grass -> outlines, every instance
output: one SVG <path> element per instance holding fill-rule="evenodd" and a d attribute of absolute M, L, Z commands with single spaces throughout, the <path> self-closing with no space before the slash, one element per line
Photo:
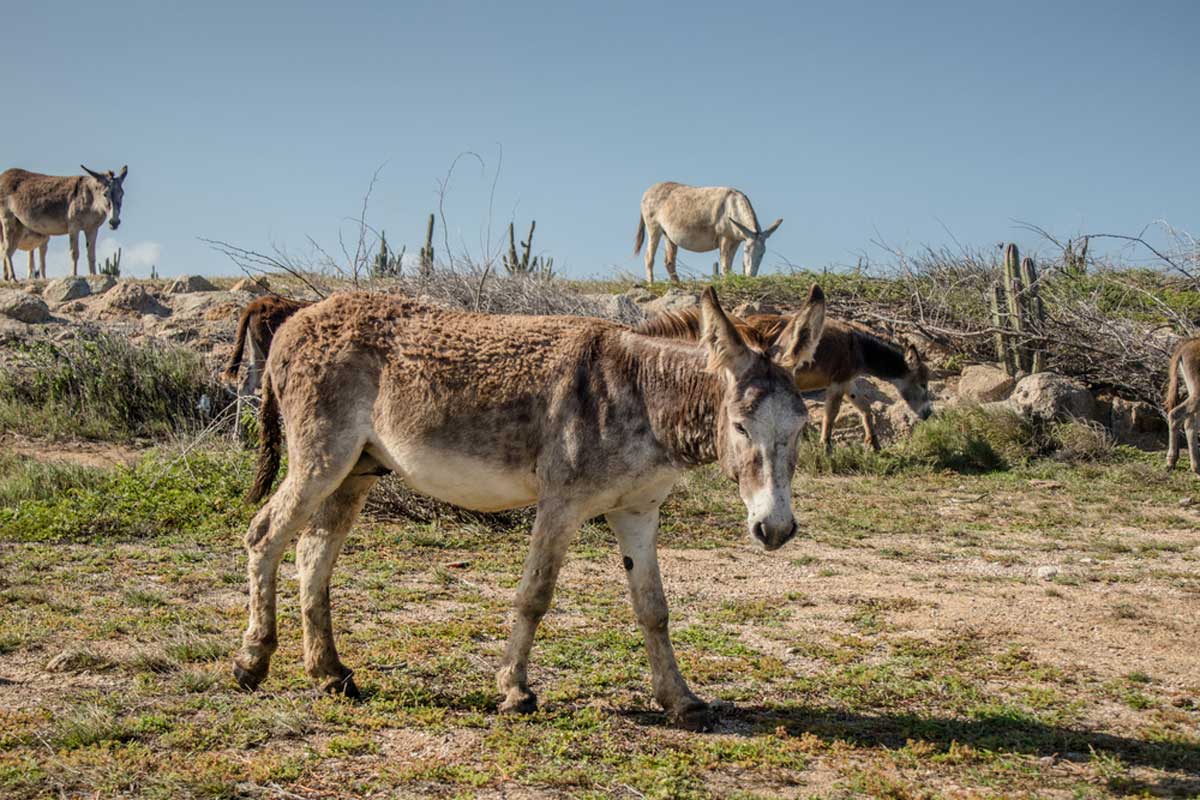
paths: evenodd
<path fill-rule="evenodd" d="M 200 429 L 210 418 L 210 414 L 226 393 L 198 354 L 185 348 L 160 344 L 131 345 L 124 337 L 94 332 L 61 344 L 38 339 L 24 344 L 11 353 L 0 371 L 0 432 L 10 431 L 39 437 L 99 439 L 109 441 L 126 441 L 141 437 L 160 437 Z"/>

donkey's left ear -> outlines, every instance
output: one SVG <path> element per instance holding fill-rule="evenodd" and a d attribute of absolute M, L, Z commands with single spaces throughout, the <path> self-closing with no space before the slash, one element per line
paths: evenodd
<path fill-rule="evenodd" d="M 922 363 L 922 359 L 919 350 L 911 343 L 906 346 L 904 356 L 906 365 L 910 371 L 914 371 L 920 367 Z"/>
<path fill-rule="evenodd" d="M 118 181 L 122 180 L 126 177 L 128 169 L 127 165 L 124 165 L 117 176 Z"/>
<path fill-rule="evenodd" d="M 814 284 L 810 291 L 807 303 L 803 309 L 793 315 L 776 339 L 770 350 L 770 355 L 773 361 L 788 370 L 794 372 L 811 359 L 819 343 L 825 320 L 825 296 L 819 286 Z"/>
<path fill-rule="evenodd" d="M 715 373 L 725 370 L 736 380 L 740 380 L 753 366 L 756 354 L 748 347 L 740 333 L 721 307 L 714 290 L 710 285 L 704 291 L 701 298 L 701 323 L 700 342 L 706 348 L 708 355 L 707 371 Z"/>
<path fill-rule="evenodd" d="M 782 218 L 776 220 L 767 228 L 762 232 L 760 238 L 765 239 L 769 238 L 783 222 Z"/>

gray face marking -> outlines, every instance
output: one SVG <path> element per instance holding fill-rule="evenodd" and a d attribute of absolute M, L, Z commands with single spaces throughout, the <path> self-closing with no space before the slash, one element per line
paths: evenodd
<path fill-rule="evenodd" d="M 745 274 L 756 275 L 765 252 L 765 236 L 757 236 L 745 241 L 743 257 Z"/>

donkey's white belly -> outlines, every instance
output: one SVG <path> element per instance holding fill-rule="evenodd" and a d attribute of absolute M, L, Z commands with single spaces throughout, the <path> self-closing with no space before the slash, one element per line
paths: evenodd
<path fill-rule="evenodd" d="M 396 455 L 395 463 L 386 465 L 399 473 L 412 490 L 464 508 L 480 511 L 495 511 L 531 505 L 537 501 L 536 478 L 532 470 L 510 469 L 494 461 L 476 458 L 452 451 L 429 448 L 415 448 Z"/>
<path fill-rule="evenodd" d="M 717 237 L 713 229 L 707 226 L 692 227 L 667 223 L 663 225 L 664 232 L 669 240 L 684 249 L 693 252 L 707 252 L 717 249 L 718 245 Z"/>

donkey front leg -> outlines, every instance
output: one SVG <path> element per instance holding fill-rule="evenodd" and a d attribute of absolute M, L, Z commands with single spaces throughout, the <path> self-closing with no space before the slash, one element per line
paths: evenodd
<path fill-rule="evenodd" d="M 97 275 L 96 264 L 96 248 L 97 238 L 99 227 L 84 230 L 87 253 L 89 275 Z"/>
<path fill-rule="evenodd" d="M 369 457 L 363 457 L 338 490 L 325 500 L 310 526 L 301 535 L 297 548 L 297 561 L 302 609 L 304 662 L 307 673 L 327 692 L 357 698 L 360 694 L 352 678 L 352 671 L 342 664 L 336 650 L 331 619 L 329 583 L 336 560 L 353 522 L 370 490 L 378 480 L 379 464 Z"/>
<path fill-rule="evenodd" d="M 728 237 L 723 237 L 718 240 L 720 268 L 722 276 L 729 276 L 732 269 L 732 265 L 740 240 Z"/>
<path fill-rule="evenodd" d="M 529 655 L 538 624 L 548 609 L 566 550 L 583 520 L 577 510 L 557 505 L 539 503 L 532 534 L 531 543 L 514 603 L 516 614 L 501 667 L 496 674 L 497 685 L 504 698 L 499 707 L 500 712 L 533 713 L 537 708 L 537 697 L 528 687 L 527 667 Z"/>
<path fill-rule="evenodd" d="M 679 670 L 668 634 L 669 615 L 657 560 L 656 543 L 659 515 L 658 504 L 644 509 L 610 512 L 605 517 L 618 539 L 635 613 L 645 638 L 655 697 L 674 724 L 689 730 L 703 730 L 711 726 L 711 713 L 708 705 L 691 692 Z"/>
<path fill-rule="evenodd" d="M 832 432 L 844 397 L 845 387 L 839 384 L 828 386 L 826 393 L 822 423 L 821 439 L 827 453 L 832 452 Z"/>
<path fill-rule="evenodd" d="M 79 242 L 79 237 L 80 229 L 75 228 L 68 231 L 68 239 L 69 249 L 72 265 L 72 276 L 78 276 Z"/>
<path fill-rule="evenodd" d="M 653 267 L 659 242 L 662 235 L 662 229 L 653 223 L 647 223 L 647 233 L 648 239 L 644 256 L 644 260 L 647 282 L 651 284 L 654 282 L 653 271 Z"/>

